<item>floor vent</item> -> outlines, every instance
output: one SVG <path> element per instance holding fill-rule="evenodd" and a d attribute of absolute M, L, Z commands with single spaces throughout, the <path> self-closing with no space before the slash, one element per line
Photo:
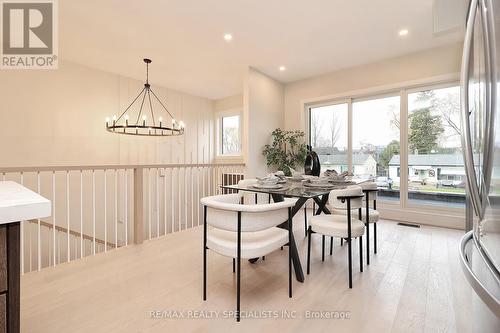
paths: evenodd
<path fill-rule="evenodd" d="M 398 225 L 407 227 L 420 228 L 420 225 L 416 224 L 407 223 L 403 223 L 399 222 L 401 223 L 397 223 Z"/>

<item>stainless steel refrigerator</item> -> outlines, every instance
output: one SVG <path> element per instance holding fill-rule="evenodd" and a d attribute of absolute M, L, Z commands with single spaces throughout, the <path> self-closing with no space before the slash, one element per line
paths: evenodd
<path fill-rule="evenodd" d="M 461 101 L 462 145 L 467 183 L 466 225 L 469 230 L 462 239 L 460 248 L 463 270 L 475 292 L 473 296 L 473 330 L 479 332 L 500 332 L 500 124 L 499 111 L 500 99 L 498 79 L 500 78 L 500 55 L 498 51 L 500 47 L 500 0 L 471 0 L 468 11 L 461 72 Z"/>

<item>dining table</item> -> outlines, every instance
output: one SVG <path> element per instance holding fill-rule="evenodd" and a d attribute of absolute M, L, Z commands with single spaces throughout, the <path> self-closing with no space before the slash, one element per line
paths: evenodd
<path fill-rule="evenodd" d="M 358 184 L 366 180 L 355 180 L 347 182 L 337 182 L 325 187 L 317 187 L 307 186 L 307 180 L 301 180 L 287 179 L 286 183 L 281 184 L 281 188 L 263 188 L 252 185 L 240 185 L 236 184 L 230 185 L 221 185 L 221 188 L 233 193 L 241 191 L 265 194 L 269 194 L 269 202 L 280 202 L 287 198 L 298 198 L 291 211 L 292 215 L 292 219 L 306 203 L 310 198 L 316 203 L 317 207 L 313 215 L 318 215 L 322 213 L 327 214 L 332 214 L 327 206 L 329 195 L 332 190 L 345 188 L 349 185 Z M 300 282 L 304 282 L 304 275 L 295 240 L 292 232 L 292 238 L 289 245 L 292 257 L 292 261 L 296 278 Z M 277 226 L 284 229 L 288 229 L 288 222 L 286 221 Z M 249 259 L 250 262 L 255 263 L 259 258 Z"/>

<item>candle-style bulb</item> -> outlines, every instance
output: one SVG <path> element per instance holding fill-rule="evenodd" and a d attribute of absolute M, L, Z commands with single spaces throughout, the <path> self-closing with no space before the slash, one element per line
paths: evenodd
<path fill-rule="evenodd" d="M 114 122 L 115 121 L 117 120 L 117 116 L 115 115 L 114 114 L 112 118 Z"/>
<path fill-rule="evenodd" d="M 182 121 L 180 121 L 179 124 L 180 128 L 182 128 L 182 130 L 185 126 L 184 122 Z"/>

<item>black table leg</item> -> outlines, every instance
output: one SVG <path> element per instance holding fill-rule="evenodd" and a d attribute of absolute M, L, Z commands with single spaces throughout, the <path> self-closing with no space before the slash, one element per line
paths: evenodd
<path fill-rule="evenodd" d="M 292 262 L 294 267 L 296 279 L 300 282 L 304 282 L 304 275 L 301 264 L 300 259 L 296 245 L 294 237 L 292 232 L 290 247 L 290 249 L 292 257 Z"/>
<path fill-rule="evenodd" d="M 299 255 L 293 234 L 292 232 L 290 244 L 290 249 L 292 257 L 292 261 L 294 268 L 296 279 L 300 282 L 304 282 L 304 275 L 301 264 Z M 291 213 L 293 218 L 306 202 L 308 198 L 299 198 L 296 203 L 292 209 Z M 284 201 L 284 196 L 280 194 L 271 194 L 272 198 L 274 202 L 279 202 Z M 277 226 L 288 230 L 288 221 L 286 221 L 281 224 Z M 251 263 L 257 262 L 260 258 L 254 258 L 247 260 Z"/>
<path fill-rule="evenodd" d="M 322 198 L 314 197 L 313 199 L 318 205 L 318 207 L 315 215 L 318 215 L 322 213 L 322 212 L 326 214 L 331 214 L 331 213 L 327 207 L 326 206 L 326 205 L 328 202 L 329 195 L 327 194 L 324 195 L 320 197 Z"/>
<path fill-rule="evenodd" d="M 301 264 L 299 255 L 293 233 L 292 232 L 290 244 L 290 249 L 292 257 L 292 262 L 294 267 L 295 275 L 298 282 L 304 282 L 304 275 Z M 294 206 L 291 211 L 292 217 L 296 215 L 307 201 L 307 198 L 299 198 Z M 277 194 L 272 194 L 273 202 L 279 202 L 284 201 L 284 196 Z M 277 226 L 284 229 L 288 229 L 288 222 L 285 222 Z"/>

